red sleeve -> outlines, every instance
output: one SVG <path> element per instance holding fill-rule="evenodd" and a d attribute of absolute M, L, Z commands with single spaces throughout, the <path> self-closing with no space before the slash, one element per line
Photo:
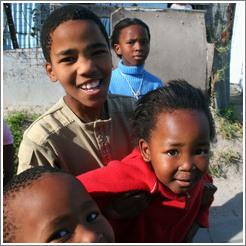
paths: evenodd
<path fill-rule="evenodd" d="M 134 190 L 141 190 L 150 191 L 153 187 L 156 181 L 156 177 L 149 164 L 144 162 L 139 154 L 134 153 L 128 156 L 121 161 L 112 161 L 105 167 L 100 168 L 83 174 L 77 177 L 84 185 L 89 193 L 95 198 L 109 196 L 107 195 L 112 194 Z"/>
<path fill-rule="evenodd" d="M 209 201 L 208 205 L 205 206 L 201 206 L 200 211 L 198 213 L 196 220 L 202 228 L 203 227 L 208 228 L 209 226 L 209 209 L 214 199 L 214 197 Z M 208 183 L 213 183 L 212 177 L 211 177 L 207 172 L 204 176 L 203 180 Z"/>

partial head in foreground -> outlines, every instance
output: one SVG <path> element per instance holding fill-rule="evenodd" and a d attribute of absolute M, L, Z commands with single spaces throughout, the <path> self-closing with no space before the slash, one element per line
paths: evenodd
<path fill-rule="evenodd" d="M 4 188 L 3 197 L 3 242 L 6 243 L 96 243 L 110 243 L 114 242 L 114 233 L 108 221 L 104 218 L 96 204 L 88 194 L 83 185 L 73 176 L 59 169 L 48 167 L 43 167 L 39 166 L 27 170 L 17 176 Z"/>
<path fill-rule="evenodd" d="M 208 169 L 210 144 L 215 139 L 215 126 L 209 106 L 209 101 L 207 95 L 201 90 L 191 85 L 184 80 L 174 80 L 168 82 L 165 86 L 157 89 L 146 94 L 138 101 L 132 123 L 132 130 L 134 139 L 139 146 L 144 160 L 152 165 L 156 175 L 159 180 L 172 191 L 177 194 L 183 194 L 191 189 L 201 179 Z"/>

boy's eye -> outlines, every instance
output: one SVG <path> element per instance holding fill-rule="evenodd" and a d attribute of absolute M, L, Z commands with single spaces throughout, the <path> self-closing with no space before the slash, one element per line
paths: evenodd
<path fill-rule="evenodd" d="M 109 53 L 107 52 L 109 51 L 105 50 L 101 49 L 103 50 L 98 50 L 93 53 L 93 55 L 97 55 Z"/>
<path fill-rule="evenodd" d="M 58 231 L 52 235 L 52 238 L 51 236 L 50 241 L 54 241 L 62 238 L 68 235 L 69 233 L 69 231 L 67 230 L 62 230 Z"/>
<path fill-rule="evenodd" d="M 92 212 L 94 213 L 90 213 L 87 217 L 86 219 L 88 223 L 89 222 L 90 222 L 94 220 L 98 217 L 99 213 L 97 212 Z"/>
<path fill-rule="evenodd" d="M 166 152 L 168 153 L 167 154 L 170 156 L 177 156 L 178 155 L 178 151 L 176 150 L 170 150 Z"/>
<path fill-rule="evenodd" d="M 62 62 L 71 62 L 75 61 L 75 58 L 73 57 L 67 57 L 63 58 L 59 61 Z"/>
<path fill-rule="evenodd" d="M 200 149 L 195 151 L 195 155 L 204 155 L 208 154 L 208 150 L 206 149 Z"/>

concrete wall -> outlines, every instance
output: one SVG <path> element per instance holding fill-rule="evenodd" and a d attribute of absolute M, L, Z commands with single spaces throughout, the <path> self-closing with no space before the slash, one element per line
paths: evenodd
<path fill-rule="evenodd" d="M 207 78 L 211 73 L 213 54 L 213 47 L 207 43 L 206 39 L 205 16 L 205 12 L 201 11 L 190 11 L 167 9 L 154 9 L 132 8 L 121 8 L 117 10 L 111 15 L 112 27 L 114 27 L 116 23 L 125 18 L 138 18 L 145 22 L 149 26 L 151 35 L 150 53 L 146 61 L 146 69 L 153 74 L 161 78 L 164 83 L 171 79 L 184 78 L 192 84 L 200 87 L 203 89 L 208 89 L 208 82 Z M 113 51 L 113 62 L 115 68 L 119 60 Z"/>
<path fill-rule="evenodd" d="M 180 78 L 184 78 L 194 85 L 199 86 L 204 89 L 208 89 L 207 79 L 207 75 L 211 69 L 211 57 L 213 57 L 213 48 L 207 49 L 206 35 L 204 13 L 200 11 L 181 11 L 169 9 L 164 9 L 160 10 L 152 9 L 121 8 L 114 12 L 111 17 L 113 27 L 120 19 L 128 17 L 136 17 L 141 19 L 149 25 L 151 33 L 151 50 L 148 58 L 146 62 L 146 69 L 166 82 L 171 79 Z M 59 98 L 65 94 L 59 83 L 52 83 L 45 71 L 41 49 L 22 49 L 18 50 L 9 50 L 3 52 L 3 105 L 33 105 L 50 106 L 59 100 Z M 116 67 L 119 60 L 112 51 L 114 67 Z"/>
<path fill-rule="evenodd" d="M 63 89 L 58 82 L 56 83 L 52 83 L 49 78 L 45 70 L 41 49 L 20 49 L 16 50 L 3 51 L 3 105 L 34 105 L 49 106 L 55 103 L 59 98 L 65 94 Z"/>

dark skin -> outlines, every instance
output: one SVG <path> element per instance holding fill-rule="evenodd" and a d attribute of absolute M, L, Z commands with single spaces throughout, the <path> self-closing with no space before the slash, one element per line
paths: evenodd
<path fill-rule="evenodd" d="M 151 195 L 149 192 L 141 191 L 128 191 L 130 192 L 126 192 L 122 193 L 115 198 L 110 201 L 106 205 L 102 210 L 102 214 L 109 219 L 128 219 L 136 216 L 146 209 L 148 207 L 151 200 Z"/>
<path fill-rule="evenodd" d="M 84 122 L 89 122 L 94 121 L 99 118 L 104 119 L 110 118 L 105 111 L 104 106 L 107 97 L 107 93 L 111 75 L 112 63 L 110 51 L 106 41 L 98 26 L 93 21 L 87 20 L 69 20 L 59 25 L 52 34 L 52 43 L 50 52 L 51 62 L 45 62 L 46 70 L 52 82 L 56 82 L 58 80 L 66 92 L 64 99 L 69 108 Z M 133 217 L 137 215 L 149 205 L 146 193 L 141 191 L 139 194 L 128 192 L 119 196 L 114 202 L 114 206 L 107 206 L 105 212 L 109 217 L 117 214 L 121 218 Z M 96 83 L 100 81 L 98 87 L 90 91 L 82 89 L 82 85 Z"/>
<path fill-rule="evenodd" d="M 3 148 L 3 159 L 4 177 L 3 182 L 4 186 L 13 178 L 14 172 L 14 148 L 13 144 L 8 144 L 10 145 L 4 145 Z"/>
<path fill-rule="evenodd" d="M 143 158 L 147 163 L 151 163 L 155 173 L 160 182 L 176 194 L 183 194 L 191 189 L 191 187 L 199 181 L 207 171 L 209 163 L 209 127 L 204 115 L 199 112 L 190 110 L 180 110 L 168 115 L 165 113 L 159 115 L 155 130 L 152 134 L 149 143 L 141 139 L 140 138 L 139 145 Z M 106 217 L 120 219 L 119 214 L 124 215 L 123 218 L 130 218 L 134 211 L 136 211 L 136 216 L 138 209 L 142 211 L 148 206 L 150 199 L 146 199 L 142 205 L 141 201 L 137 202 L 138 197 L 136 195 L 136 201 L 127 201 L 122 196 L 108 203 L 106 207 L 103 210 Z M 207 204 L 211 199 L 215 191 L 214 186 L 209 184 L 205 183 L 202 198 L 201 205 Z M 184 184 L 183 180 L 187 179 L 186 173 L 191 173 L 191 181 L 189 181 Z M 182 162 L 177 157 L 176 159 L 177 153 L 186 153 L 182 155 Z M 196 226 L 194 231 L 191 236 L 195 234 L 196 230 L 200 227 Z M 124 206 L 125 211 L 121 211 L 122 206 Z M 189 168 L 192 166 L 196 166 L 198 168 Z M 132 209 L 127 209 L 128 205 Z M 129 211 L 129 214 L 124 212 Z M 183 123 L 184 119 L 186 124 Z M 189 158 L 186 156 L 192 156 Z M 179 182 L 176 180 L 182 180 Z"/>

